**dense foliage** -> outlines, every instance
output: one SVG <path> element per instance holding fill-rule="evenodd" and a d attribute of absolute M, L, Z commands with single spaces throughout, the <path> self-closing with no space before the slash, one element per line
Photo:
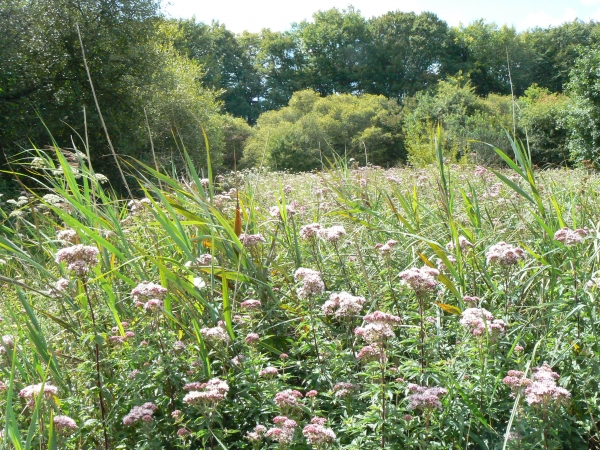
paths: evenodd
<path fill-rule="evenodd" d="M 86 139 L 94 166 L 116 180 L 118 175 L 106 133 L 110 138 L 116 153 L 157 165 L 181 165 L 183 146 L 199 167 L 203 164 L 204 132 L 212 145 L 214 170 L 230 169 L 242 155 L 251 128 L 264 113 L 286 107 L 295 93 L 309 89 L 324 97 L 341 94 L 384 96 L 417 111 L 404 111 L 403 120 L 414 114 L 423 114 L 399 131 L 359 139 L 371 142 L 376 161 L 386 164 L 404 160 L 405 147 L 424 154 L 411 159 L 415 162 L 431 160 L 430 137 L 439 119 L 447 130 L 449 145 L 460 155 L 472 152 L 472 140 L 487 139 L 492 143 L 506 143 L 502 127 L 532 138 L 536 163 L 562 163 L 566 160 L 565 148 L 569 148 L 575 161 L 594 160 L 592 115 L 597 114 L 584 85 L 594 84 L 597 74 L 589 65 L 598 63 L 589 56 L 597 45 L 598 23 L 576 21 L 556 27 L 518 32 L 513 28 L 480 21 L 451 28 L 433 13 L 391 12 L 367 19 L 355 8 L 318 11 L 311 20 L 293 24 L 288 31 L 233 34 L 224 24 L 168 19 L 161 14 L 159 0 L 95 1 L 5 0 L 0 9 L 0 151 L 9 160 L 26 147 L 51 145 L 53 138 L 60 147 L 81 147 Z M 464 77 L 471 89 L 464 117 L 458 117 L 462 107 L 452 112 L 428 110 L 436 101 L 453 77 Z M 505 114 L 511 107 L 505 96 L 513 93 L 521 99 L 532 85 L 548 91 L 519 103 L 517 127 Z M 81 42 L 85 50 L 91 77 L 106 126 L 104 130 L 84 65 Z M 570 79 L 568 94 L 579 99 L 566 120 L 562 120 L 567 103 L 562 94 Z M 308 153 L 305 162 L 284 163 L 283 167 L 313 167 L 315 159 Z M 591 48 L 579 64 L 575 64 L 582 48 Z M 341 140 L 330 145 L 338 154 Z M 466 126 L 465 132 L 452 129 L 459 124 Z M 255 143 L 251 141 L 247 150 L 254 153 Z M 567 147 L 566 122 L 571 133 Z M 386 106 L 376 114 L 386 115 Z"/>
<path fill-rule="evenodd" d="M 314 91 L 307 90 L 294 93 L 287 107 L 262 114 L 246 144 L 242 163 L 248 166 L 263 166 L 275 169 L 288 169 L 294 171 L 305 171 L 321 167 L 341 156 L 375 164 L 387 166 L 394 164 L 403 154 L 400 108 L 397 102 L 381 96 L 367 95 L 356 96 L 345 94 L 321 97 Z"/>
<path fill-rule="evenodd" d="M 533 162 L 540 165 L 552 164 L 557 165 L 565 164 L 569 158 L 567 128 L 564 121 L 570 98 L 562 94 L 554 94 L 536 85 L 531 86 L 515 103 L 510 96 L 491 94 L 484 98 L 476 95 L 475 89 L 470 81 L 459 75 L 439 82 L 435 89 L 417 93 L 414 98 L 406 101 L 403 113 L 404 138 L 409 162 L 416 166 L 431 164 L 435 159 L 434 146 L 436 125 L 442 126 L 445 132 L 444 154 L 458 160 L 467 157 L 478 163 L 493 164 L 500 162 L 492 147 L 505 148 L 510 147 L 510 139 L 513 134 L 527 142 Z"/>
<path fill-rule="evenodd" d="M 0 258 L 2 286 L 0 308 L 0 397 L 3 446 L 26 449 L 129 448 L 317 449 L 438 448 L 593 448 L 598 445 L 598 288 L 598 177 L 581 171 L 556 170 L 536 173 L 526 154 L 516 145 L 516 163 L 502 153 L 513 168 L 495 174 L 483 167 L 446 165 L 438 145 L 435 166 L 422 170 L 338 166 L 312 174 L 295 175 L 249 171 L 230 178 L 199 179 L 191 165 L 182 181 L 159 173 L 137 179 L 148 197 L 127 203 L 118 200 L 101 175 L 90 171 L 82 155 L 61 151 L 24 157 L 20 171 L 35 174 L 44 187 L 7 200 L 1 212 Z"/>
<path fill-rule="evenodd" d="M 174 49 L 173 38 L 179 31 L 177 26 L 164 21 L 158 15 L 158 4 L 155 0 L 104 1 L 31 1 L 11 0 L 2 3 L 0 14 L 0 54 L 3 62 L 0 67 L 0 151 L 8 156 L 16 154 L 33 143 L 38 146 L 51 144 L 53 139 L 64 147 L 82 147 L 84 138 L 90 146 L 92 162 L 110 177 L 118 178 L 86 73 L 77 28 L 78 24 L 95 92 L 112 142 L 118 154 L 152 162 L 152 138 L 160 162 L 170 162 L 180 157 L 175 135 L 198 156 L 205 145 L 200 125 L 206 131 L 218 156 L 226 146 L 223 130 L 231 119 L 221 114 L 216 94 L 201 84 L 204 71 L 196 61 L 184 57 Z"/>
<path fill-rule="evenodd" d="M 600 166 L 598 150 L 600 143 L 600 49 L 592 48 L 583 51 L 571 73 L 571 80 L 568 86 L 570 94 L 573 100 L 565 120 L 565 124 L 569 134 L 569 146 L 574 159 L 596 168 Z"/>

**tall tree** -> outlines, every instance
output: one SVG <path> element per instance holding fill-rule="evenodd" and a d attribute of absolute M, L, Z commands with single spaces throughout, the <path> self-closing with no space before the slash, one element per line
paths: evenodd
<path fill-rule="evenodd" d="M 582 47 L 588 47 L 600 41 L 600 23 L 594 21 L 586 22 L 575 20 L 555 27 L 545 28 L 535 28 L 524 33 L 524 39 L 533 50 L 535 54 L 535 59 L 532 71 L 532 81 L 541 87 L 547 88 L 553 92 L 562 92 L 569 80 L 569 74 L 579 54 L 578 49 Z"/>
<path fill-rule="evenodd" d="M 3 62 L 0 66 L 0 151 L 9 156 L 19 151 L 21 147 L 42 146 L 51 142 L 47 128 L 59 145 L 69 147 L 74 144 L 81 148 L 82 144 L 75 132 L 84 133 L 84 116 L 82 110 L 86 108 L 88 138 L 95 166 L 115 181 L 111 158 L 104 157 L 108 152 L 107 143 L 91 93 L 88 77 L 84 68 L 81 48 L 76 26 L 80 28 L 89 68 L 99 103 L 112 140 L 117 152 L 144 159 L 150 152 L 149 139 L 145 124 L 144 107 L 148 110 L 150 123 L 162 129 L 152 129 L 154 133 L 170 136 L 170 140 L 161 142 L 161 151 L 176 151 L 171 131 L 184 126 L 184 115 L 192 119 L 192 113 L 203 123 L 219 148 L 219 127 L 213 119 L 219 112 L 214 96 L 199 85 L 201 73 L 197 67 L 183 60 L 172 50 L 170 32 L 163 27 L 156 0 L 7 0 L 0 11 L 0 57 Z M 195 149 L 202 141 L 183 133 L 182 137 Z"/>
<path fill-rule="evenodd" d="M 254 123 L 261 111 L 260 100 L 262 89 L 260 76 L 254 65 L 254 55 L 249 47 L 243 44 L 249 39 L 239 38 L 222 24 L 215 22 L 209 25 L 191 19 L 179 21 L 182 31 L 181 35 L 176 39 L 175 46 L 185 55 L 201 64 L 204 72 L 203 84 L 220 92 L 220 97 L 223 101 L 226 111 L 237 117 L 242 117 L 250 123 Z"/>
<path fill-rule="evenodd" d="M 571 98 L 572 102 L 567 112 L 565 120 L 569 134 L 568 143 L 572 159 L 581 164 L 589 165 L 600 169 L 600 50 L 598 46 L 586 49 L 581 49 L 581 55 L 576 62 L 570 74 L 570 80 L 567 86 L 567 91 Z"/>
<path fill-rule="evenodd" d="M 366 62 L 367 24 L 360 12 L 351 7 L 346 10 L 332 9 L 315 13 L 313 23 L 303 21 L 296 28 L 302 42 L 302 49 L 307 54 L 309 61 L 309 72 L 308 77 L 310 86 L 322 95 L 328 95 L 334 93 L 361 93 L 361 81 Z"/>
<path fill-rule="evenodd" d="M 262 105 L 265 110 L 276 109 L 286 105 L 294 92 L 307 88 L 309 84 L 307 77 L 308 59 L 306 54 L 302 51 L 301 44 L 298 34 L 293 31 L 287 32 L 273 32 L 268 29 L 263 29 L 259 37 L 259 50 L 256 57 L 256 66 L 260 73 L 263 81 L 263 97 Z"/>
<path fill-rule="evenodd" d="M 527 87 L 531 85 L 531 70 L 533 66 L 534 55 L 532 50 L 514 28 L 505 26 L 499 27 L 493 23 L 486 23 L 481 19 L 466 26 L 453 27 L 450 32 L 451 44 L 441 67 L 443 75 L 453 75 L 460 71 L 465 75 L 468 75 L 477 94 L 486 95 L 490 93 L 505 94 L 511 94 L 511 79 L 515 95 L 522 95 Z"/>
<path fill-rule="evenodd" d="M 431 12 L 419 14 L 396 11 L 371 19 L 368 24 L 369 42 L 367 49 L 367 62 L 362 79 L 362 87 L 365 92 L 384 95 L 399 99 L 407 95 L 411 95 L 434 84 L 438 78 L 441 61 L 445 51 L 448 29 L 447 24 Z"/>

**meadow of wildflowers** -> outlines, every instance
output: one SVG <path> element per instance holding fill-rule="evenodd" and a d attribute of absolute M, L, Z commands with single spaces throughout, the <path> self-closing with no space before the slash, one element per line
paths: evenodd
<path fill-rule="evenodd" d="M 140 166 L 137 178 L 139 199 L 121 201 L 82 159 L 76 171 L 60 154 L 36 154 L 22 161 L 23 192 L 17 199 L 2 199 L 0 245 L 1 288 L 0 398 L 1 448 L 102 449 L 454 449 L 600 449 L 599 357 L 600 318 L 599 176 L 579 170 L 535 171 L 518 146 L 514 163 L 498 171 L 470 165 L 446 165 L 440 158 L 436 167 L 419 170 L 339 165 L 325 171 L 298 175 L 250 171 L 202 179 L 191 166 L 176 178 Z"/>

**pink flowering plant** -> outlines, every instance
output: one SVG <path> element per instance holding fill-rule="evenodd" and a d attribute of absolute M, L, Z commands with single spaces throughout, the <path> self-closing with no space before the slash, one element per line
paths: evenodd
<path fill-rule="evenodd" d="M 66 160 L 60 148 L 34 155 L 45 164 L 32 168 L 38 188 L 20 194 L 1 207 L 0 408 L 5 433 L 0 441 L 20 448 L 109 449 L 303 449 L 484 448 L 595 448 L 600 441 L 597 397 L 600 353 L 597 298 L 600 288 L 596 231 L 600 208 L 595 193 L 600 182 L 598 174 L 564 170 L 539 170 L 528 163 L 527 152 L 504 158 L 507 167 L 457 164 L 436 153 L 436 166 L 386 169 L 340 158 L 332 167 L 303 175 L 249 170 L 218 174 L 194 160 L 173 177 L 151 166 L 139 165 L 132 197 L 99 182 L 89 164 Z"/>

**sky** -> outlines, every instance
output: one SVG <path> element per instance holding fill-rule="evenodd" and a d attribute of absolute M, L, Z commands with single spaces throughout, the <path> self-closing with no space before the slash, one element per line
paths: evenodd
<path fill-rule="evenodd" d="M 592 19 L 600 22 L 600 0 L 402 0 L 214 0 L 163 0 L 165 4 L 163 8 L 167 15 L 174 18 L 190 18 L 195 16 L 197 21 L 208 23 L 214 20 L 220 22 L 233 32 L 240 33 L 244 31 L 257 32 L 264 28 L 269 28 L 273 31 L 283 31 L 289 29 L 292 23 L 311 19 L 314 12 L 332 8 L 345 9 L 350 4 L 360 11 L 364 17 L 379 16 L 389 11 L 417 12 L 431 11 L 451 25 L 467 24 L 482 17 L 487 22 L 511 25 L 520 31 L 538 26 L 543 27 L 554 26 L 578 18 L 585 21 Z"/>

